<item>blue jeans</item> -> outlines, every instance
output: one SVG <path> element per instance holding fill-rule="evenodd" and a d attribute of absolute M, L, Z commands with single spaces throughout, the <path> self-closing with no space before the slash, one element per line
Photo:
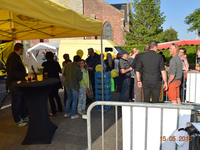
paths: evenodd
<path fill-rule="evenodd" d="M 79 92 L 73 89 L 69 89 L 69 88 L 65 86 L 65 88 L 67 92 L 68 97 L 66 102 L 65 113 L 65 114 L 69 114 L 69 110 L 71 102 L 72 100 L 72 116 L 75 116 L 76 114 L 77 102 L 78 98 L 78 94 Z"/>
<path fill-rule="evenodd" d="M 119 101 L 124 102 L 129 88 L 130 84 L 130 78 L 126 78 L 126 80 L 125 78 L 122 85 L 122 89 L 120 93 L 119 100 Z"/>
<path fill-rule="evenodd" d="M 21 121 L 20 117 L 21 115 L 21 118 L 26 118 L 27 116 L 26 107 L 26 103 L 24 98 L 20 91 L 16 88 L 11 85 L 10 87 L 9 85 L 9 90 L 11 94 L 12 101 L 11 104 L 11 108 L 14 121 L 17 122 Z M 20 115 L 19 117 L 18 109 L 19 103 L 21 107 L 20 108 Z"/>

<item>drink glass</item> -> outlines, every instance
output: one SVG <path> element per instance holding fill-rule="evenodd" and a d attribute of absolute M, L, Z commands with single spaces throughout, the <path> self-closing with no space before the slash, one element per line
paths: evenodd
<path fill-rule="evenodd" d="M 28 81 L 31 82 L 31 76 L 28 76 Z"/>
<path fill-rule="evenodd" d="M 48 79 L 48 72 L 45 72 L 44 75 L 45 75 L 45 79 Z"/>

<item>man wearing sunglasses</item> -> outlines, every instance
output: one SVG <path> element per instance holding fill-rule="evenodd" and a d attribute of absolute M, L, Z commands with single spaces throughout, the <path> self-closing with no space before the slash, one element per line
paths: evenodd
<path fill-rule="evenodd" d="M 174 104 L 181 104 L 180 97 L 180 89 L 179 89 L 181 84 L 182 74 L 182 62 L 179 56 L 178 55 L 178 45 L 173 43 L 172 44 L 169 49 L 170 55 L 172 55 L 173 58 L 171 59 L 169 63 L 168 78 L 168 82 L 169 86 L 167 96 L 168 96 L 170 101 Z"/>
<path fill-rule="evenodd" d="M 164 90 L 167 90 L 168 86 L 167 82 L 167 78 L 165 69 L 164 65 L 164 61 L 161 55 L 157 54 L 157 42 L 155 41 L 151 41 L 149 44 L 149 52 L 142 55 L 142 56 L 139 63 L 136 67 L 136 75 L 137 79 L 138 87 L 142 88 L 143 87 L 144 98 L 144 102 L 150 102 L 150 93 L 152 93 L 152 102 L 154 103 L 158 103 L 159 101 L 160 92 L 161 88 L 161 84 L 160 73 L 162 74 L 162 77 L 164 81 L 164 85 L 163 86 Z M 140 78 L 140 73 L 141 69 L 143 70 L 142 77 L 143 81 L 141 83 Z"/>

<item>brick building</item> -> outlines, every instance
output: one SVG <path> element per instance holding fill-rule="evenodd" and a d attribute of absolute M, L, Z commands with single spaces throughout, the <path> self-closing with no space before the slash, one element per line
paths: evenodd
<path fill-rule="evenodd" d="M 120 45 L 124 45 L 126 44 L 124 36 L 127 33 L 124 31 L 129 30 L 129 22 L 128 15 L 126 14 L 130 14 L 130 5 L 129 3 L 121 4 L 115 4 L 111 5 L 101 0 L 84 0 L 84 15 L 102 21 L 103 25 L 103 39 L 107 39 L 112 40 Z M 86 39 L 100 39 L 100 37 L 86 37 Z"/>

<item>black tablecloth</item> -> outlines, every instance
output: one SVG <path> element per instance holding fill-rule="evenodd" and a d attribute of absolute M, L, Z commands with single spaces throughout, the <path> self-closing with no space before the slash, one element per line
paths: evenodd
<path fill-rule="evenodd" d="M 53 86 L 59 83 L 59 79 L 53 78 L 47 78 L 49 79 L 45 79 L 42 81 L 37 81 L 29 83 L 30 82 L 22 81 L 19 85 L 17 82 L 13 82 L 12 85 L 21 91 L 25 98 L 28 109 L 29 118 L 28 127 L 27 133 L 22 145 L 31 144 L 50 144 L 51 142 L 52 137 L 54 133 L 57 128 L 57 126 L 52 123 L 49 117 L 48 112 L 47 102 L 49 93 Z"/>

